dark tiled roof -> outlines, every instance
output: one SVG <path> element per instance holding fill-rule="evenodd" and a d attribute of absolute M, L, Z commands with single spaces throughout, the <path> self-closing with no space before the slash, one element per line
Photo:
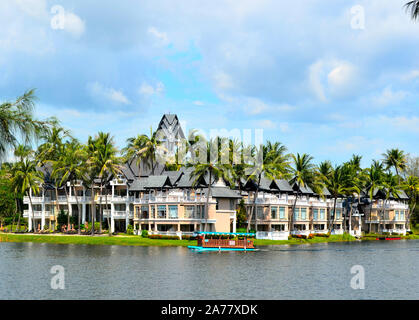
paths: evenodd
<path fill-rule="evenodd" d="M 166 175 L 155 175 L 153 176 L 149 176 L 147 179 L 147 183 L 145 186 L 146 189 L 150 189 L 167 187 L 171 187 L 172 185 L 168 176 Z"/>
<path fill-rule="evenodd" d="M 286 180 L 282 179 L 277 179 L 275 180 L 276 184 L 281 192 L 292 192 L 293 190 L 290 184 Z"/>
<path fill-rule="evenodd" d="M 241 197 L 238 191 L 230 189 L 231 188 L 225 187 L 217 187 L 217 186 L 211 188 L 211 193 L 212 197 L 217 198 L 234 198 L 238 199 L 241 198 Z M 208 192 L 208 188 L 207 188 L 203 190 L 206 195 Z"/>
<path fill-rule="evenodd" d="M 143 191 L 147 190 L 144 188 L 146 187 L 148 178 L 147 177 L 143 177 L 138 179 L 137 179 L 133 181 L 129 188 L 129 191 Z"/>

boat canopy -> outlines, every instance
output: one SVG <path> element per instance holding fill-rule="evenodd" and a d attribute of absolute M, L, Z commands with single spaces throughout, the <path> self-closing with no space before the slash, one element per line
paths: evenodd
<path fill-rule="evenodd" d="M 253 233 L 238 233 L 220 232 L 208 232 L 196 231 L 195 234 L 208 235 L 212 235 L 217 236 L 217 235 L 238 236 L 253 237 L 256 235 Z"/>

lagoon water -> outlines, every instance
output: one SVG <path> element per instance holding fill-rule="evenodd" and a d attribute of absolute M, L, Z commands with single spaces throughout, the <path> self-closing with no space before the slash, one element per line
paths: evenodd
<path fill-rule="evenodd" d="M 419 299 L 419 241 L 388 241 L 316 244 L 296 246 L 267 246 L 256 252 L 195 253 L 184 247 L 143 247 L 64 245 L 29 243 L 0 243 L 0 299 L 224 299 Z M 51 290 L 51 267 L 55 265 L 63 265 L 65 272 L 65 290 Z M 351 289 L 351 268 L 355 265 L 361 265 L 365 271 L 365 289 Z"/>

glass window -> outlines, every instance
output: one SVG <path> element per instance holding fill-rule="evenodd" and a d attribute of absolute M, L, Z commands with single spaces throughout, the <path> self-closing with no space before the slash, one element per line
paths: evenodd
<path fill-rule="evenodd" d="M 178 218 L 178 206 L 176 205 L 170 205 L 169 208 L 169 216 L 171 219 L 175 219 Z"/>
<path fill-rule="evenodd" d="M 294 220 L 298 220 L 299 208 L 295 208 L 294 211 Z"/>
<path fill-rule="evenodd" d="M 279 213 L 280 219 L 284 219 L 285 217 L 285 207 L 280 207 L 279 209 Z"/>
<path fill-rule="evenodd" d="M 313 218 L 314 220 L 318 220 L 318 209 L 313 209 Z"/>
<path fill-rule="evenodd" d="M 340 219 L 340 213 L 341 213 L 340 209 L 336 209 L 336 215 L 335 219 Z"/>
<path fill-rule="evenodd" d="M 166 206 L 162 205 L 164 206 L 158 206 L 158 218 L 166 218 Z"/>
<path fill-rule="evenodd" d="M 258 219 L 263 219 L 263 207 L 259 206 L 257 208 L 257 215 Z"/>
<path fill-rule="evenodd" d="M 271 219 L 277 219 L 277 215 L 278 207 L 274 206 L 272 207 L 271 208 Z"/>
<path fill-rule="evenodd" d="M 304 208 L 301 208 L 301 218 L 302 220 L 306 220 L 306 210 L 308 209 Z"/>
<path fill-rule="evenodd" d="M 143 219 L 147 219 L 148 217 L 148 213 L 149 209 L 148 206 L 141 206 L 141 218 Z"/>
<path fill-rule="evenodd" d="M 325 219 L 325 209 L 320 209 L 320 219 L 323 220 Z"/>
<path fill-rule="evenodd" d="M 185 215 L 184 213 L 185 218 L 193 218 L 194 216 L 194 206 L 185 206 Z M 200 211 L 202 210 L 199 210 L 198 215 L 200 218 L 201 213 Z M 198 206 L 198 209 L 202 208 L 200 207 L 202 206 Z"/>

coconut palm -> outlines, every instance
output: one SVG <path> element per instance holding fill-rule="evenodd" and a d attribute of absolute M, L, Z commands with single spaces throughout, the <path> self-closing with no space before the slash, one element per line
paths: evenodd
<path fill-rule="evenodd" d="M 27 194 L 30 203 L 32 215 L 32 230 L 35 230 L 35 224 L 34 213 L 31 194 L 35 194 L 39 193 L 40 187 L 43 182 L 43 177 L 41 172 L 36 169 L 36 162 L 30 159 L 31 158 L 27 158 L 22 161 L 17 163 L 13 171 L 12 186 L 16 193 Z"/>
<path fill-rule="evenodd" d="M 419 177 L 413 176 L 409 176 L 406 180 L 401 186 L 402 188 L 407 194 L 409 198 L 410 206 L 407 217 L 406 218 L 406 228 L 409 228 L 409 226 L 411 214 L 415 212 L 417 201 L 419 197 Z"/>
<path fill-rule="evenodd" d="M 14 101 L 7 101 L 0 104 L 0 160 L 2 160 L 6 154 L 8 150 L 17 146 L 20 137 L 23 137 L 23 144 L 30 144 L 30 142 L 38 138 L 48 129 L 51 124 L 56 123 L 56 120 L 52 118 L 46 121 L 42 121 L 34 119 L 33 111 L 36 98 L 34 89 L 27 91 L 21 96 Z"/>
<path fill-rule="evenodd" d="M 219 179 L 223 179 L 227 181 L 231 181 L 230 172 L 231 174 L 231 166 L 228 164 L 224 164 L 220 162 L 222 152 L 226 150 L 220 150 L 220 144 L 218 143 L 219 137 L 210 141 L 206 142 L 202 140 L 198 143 L 205 144 L 206 157 L 200 157 L 201 162 L 194 164 L 188 164 L 188 166 L 193 166 L 193 170 L 191 174 L 193 181 L 192 185 L 195 187 L 199 184 L 204 181 L 208 178 L 207 183 L 208 187 L 206 196 L 205 213 L 205 218 L 204 231 L 208 230 L 207 229 L 207 223 L 209 215 L 209 199 L 211 195 L 212 185 L 215 182 Z M 201 152 L 203 151 L 203 147 L 201 145 Z"/>
<path fill-rule="evenodd" d="M 410 1 L 405 4 L 405 8 L 410 14 L 412 20 L 417 20 L 419 17 L 419 0 L 413 0 L 415 1 Z"/>
<path fill-rule="evenodd" d="M 253 162 L 248 164 L 246 171 L 248 174 L 248 181 L 250 180 L 255 183 L 256 188 L 254 195 L 253 203 L 250 214 L 248 217 L 247 232 L 249 231 L 252 218 L 256 210 L 256 201 L 258 196 L 261 179 L 265 177 L 269 179 L 281 179 L 289 177 L 290 164 L 289 161 L 289 154 L 285 154 L 287 150 L 285 146 L 278 142 L 272 143 L 269 140 L 266 145 L 262 145 L 253 148 Z M 256 214 L 255 223 L 257 227 L 257 216 Z"/>
<path fill-rule="evenodd" d="M 290 184 L 293 185 L 297 185 L 297 189 L 291 213 L 289 216 L 289 230 L 292 230 L 294 215 L 295 210 L 298 197 L 300 192 L 300 188 L 308 186 L 313 188 L 316 181 L 315 166 L 312 162 L 314 158 L 308 154 L 301 154 L 297 153 L 297 155 L 292 154 L 293 166 L 292 164 Z"/>
<path fill-rule="evenodd" d="M 385 213 L 386 205 L 390 197 L 394 198 L 399 199 L 399 195 L 402 188 L 398 182 L 398 179 L 391 173 L 387 173 L 389 174 L 384 174 L 382 182 L 382 189 L 385 195 L 385 199 L 384 197 L 383 202 L 381 213 L 380 222 L 380 230 L 381 228 L 381 221 L 386 219 L 385 218 Z"/>
<path fill-rule="evenodd" d="M 333 227 L 334 222 L 336 218 L 336 211 L 337 199 L 344 196 L 348 191 L 350 187 L 350 177 L 351 179 L 350 172 L 351 168 L 347 165 L 340 166 L 336 166 L 332 171 L 331 175 L 325 178 L 324 181 L 326 187 L 329 191 L 334 201 L 332 213 L 329 216 L 329 234 Z"/>
<path fill-rule="evenodd" d="M 373 204 L 373 200 L 375 193 L 383 188 L 383 178 L 384 176 L 383 167 L 381 163 L 375 160 L 373 160 L 371 167 L 366 170 L 366 177 L 365 175 L 366 181 L 366 190 L 369 197 L 370 203 L 370 211 L 369 209 L 370 219 L 371 219 L 372 208 Z M 371 226 L 371 222 L 369 225 L 368 232 L 370 232 Z"/>
<path fill-rule="evenodd" d="M 84 147 L 87 159 L 86 164 L 86 174 L 82 182 L 89 187 L 91 191 L 91 220 L 92 226 L 91 231 L 91 235 L 94 236 L 95 228 L 96 211 L 95 196 L 95 180 L 99 173 L 99 169 L 96 160 L 97 146 L 96 139 L 90 136 L 88 138 L 87 145 Z"/>
<path fill-rule="evenodd" d="M 96 150 L 93 161 L 97 167 L 98 171 L 98 176 L 100 180 L 100 195 L 102 196 L 103 188 L 106 188 L 106 185 L 110 177 L 115 176 L 121 173 L 122 168 L 121 164 L 123 160 L 117 156 L 118 151 L 114 143 L 113 137 L 108 133 L 99 132 L 96 141 Z M 109 214 L 107 214 L 108 229 L 109 237 L 112 234 Z M 107 209 L 108 207 L 107 196 L 107 192 L 105 192 L 105 203 Z M 102 220 L 103 214 L 101 211 L 101 222 Z"/>
<path fill-rule="evenodd" d="M 43 167 L 48 164 L 52 164 L 58 161 L 62 152 L 65 141 L 72 138 L 69 131 L 61 127 L 57 123 L 50 128 L 41 135 L 40 139 L 44 141 L 36 150 L 35 157 L 38 163 L 38 166 Z M 59 206 L 58 195 L 58 190 L 60 177 L 56 174 L 56 175 L 51 177 L 54 181 L 54 187 L 56 200 L 55 202 L 57 215 L 60 210 Z"/>
<path fill-rule="evenodd" d="M 407 159 L 405 154 L 402 150 L 396 149 L 388 149 L 385 154 L 383 154 L 384 158 L 383 162 L 386 167 L 387 170 L 391 168 L 394 168 L 397 176 L 399 177 L 398 180 L 400 182 L 399 172 L 404 171 L 406 168 Z"/>
<path fill-rule="evenodd" d="M 81 144 L 75 139 L 65 143 L 63 147 L 63 151 L 59 159 L 54 163 L 53 176 L 59 176 L 61 179 L 59 184 L 66 184 L 68 181 L 70 184 L 70 190 L 72 189 L 75 196 L 77 206 L 78 210 L 78 233 L 81 234 L 81 206 L 79 202 L 75 187 L 76 181 L 81 179 L 85 176 L 86 170 L 85 163 L 86 159 L 86 155 L 85 150 Z"/>
<path fill-rule="evenodd" d="M 150 137 L 145 134 L 130 138 L 127 139 L 127 147 L 123 149 L 126 160 L 130 160 L 136 157 L 137 165 L 140 166 L 143 162 L 147 167 L 151 168 L 151 174 L 154 175 L 157 153 L 160 151 L 165 151 L 162 145 L 161 137 L 159 135 L 159 131 L 153 131 L 150 127 Z"/>

